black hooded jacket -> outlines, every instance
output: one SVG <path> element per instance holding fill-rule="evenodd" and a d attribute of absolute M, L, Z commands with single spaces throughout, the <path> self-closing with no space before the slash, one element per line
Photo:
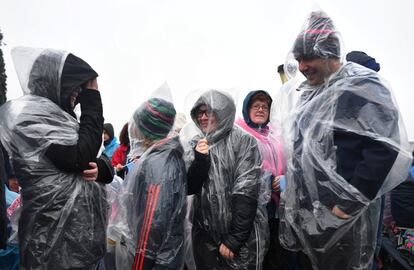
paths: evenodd
<path fill-rule="evenodd" d="M 111 182 L 114 173 L 112 167 L 105 157 L 97 159 L 95 159 L 101 145 L 104 118 L 103 117 L 102 103 L 99 91 L 87 89 L 82 89 L 77 101 L 81 104 L 81 114 L 79 132 L 79 136 L 77 144 L 68 146 L 67 145 L 53 144 L 49 146 L 46 155 L 56 167 L 65 172 L 75 172 L 79 173 L 89 168 L 89 162 L 96 162 L 98 166 L 98 176 L 97 181 L 107 183 Z M 70 96 L 72 91 L 98 75 L 86 62 L 70 53 L 66 59 L 63 67 L 61 81 L 61 92 L 60 105 L 63 110 L 76 117 L 69 103 Z M 43 68 L 42 66 L 34 65 L 34 68 Z M 43 89 L 37 86 L 35 89 Z M 32 70 L 33 74 L 37 70 Z"/>
<path fill-rule="evenodd" d="M 12 55 L 22 88 L 25 94 L 21 97 L 7 102 L 0 109 L 1 142 L 11 157 L 21 190 L 22 203 L 18 229 L 20 260 L 20 268 L 29 270 L 60 269 L 95 269 L 97 262 L 105 255 L 106 243 L 107 206 L 104 186 L 96 181 L 85 181 L 80 172 L 84 169 L 80 165 L 79 159 L 86 163 L 95 160 L 101 139 L 103 120 L 99 91 L 83 89 L 80 99 L 83 119 L 79 125 L 72 112 L 65 110 L 67 91 L 61 88 L 65 81 L 62 74 L 68 54 L 62 51 L 19 47 L 12 50 Z M 65 159 L 74 164 L 70 170 L 63 170 Z M 78 81 L 76 85 L 80 85 L 96 76 L 96 72 L 92 77 L 88 77 Z M 82 138 L 90 138 L 90 145 Z M 89 131 L 97 136 L 89 137 Z M 57 146 L 59 151 L 52 151 Z"/>

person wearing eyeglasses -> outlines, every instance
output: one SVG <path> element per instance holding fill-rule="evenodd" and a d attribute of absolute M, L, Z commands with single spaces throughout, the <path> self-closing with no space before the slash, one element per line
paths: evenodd
<path fill-rule="evenodd" d="M 236 108 L 234 101 L 228 94 L 215 90 L 206 91 L 196 102 L 191 111 L 191 116 L 194 123 L 198 128 L 199 134 L 193 137 L 190 148 L 192 156 L 186 159 L 189 168 L 187 174 L 188 194 L 195 194 L 193 206 L 194 213 L 192 235 L 193 250 L 195 262 L 197 269 L 257 269 L 261 264 L 264 254 L 267 231 L 267 226 L 265 209 L 259 207 L 261 160 L 260 152 L 255 139 L 234 124 Z"/>
<path fill-rule="evenodd" d="M 280 197 L 280 186 L 279 182 L 280 176 L 284 174 L 284 164 L 281 144 L 275 133 L 269 124 L 270 119 L 269 116 L 272 103 L 272 99 L 266 91 L 262 90 L 256 90 L 248 93 L 243 102 L 243 119 L 237 119 L 236 124 L 251 135 L 256 138 L 263 160 L 261 180 L 262 188 L 260 194 L 259 204 L 267 208 L 268 220 L 270 232 L 268 255 L 265 256 L 263 267 L 268 270 L 277 269 L 284 269 L 284 262 L 286 262 L 284 251 L 281 247 L 278 237 L 279 217 L 278 212 L 278 208 Z"/>

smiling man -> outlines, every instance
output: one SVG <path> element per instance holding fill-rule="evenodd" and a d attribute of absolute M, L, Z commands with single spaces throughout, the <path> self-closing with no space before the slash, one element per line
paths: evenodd
<path fill-rule="evenodd" d="M 287 186 L 281 200 L 281 243 L 290 250 L 299 250 L 306 254 L 302 259 L 302 269 L 370 269 L 374 252 L 379 215 L 379 197 L 403 181 L 407 175 L 400 172 L 407 171 L 411 159 L 404 127 L 397 106 L 390 89 L 374 71 L 353 63 L 342 63 L 340 35 L 331 19 L 322 11 L 312 12 L 295 41 L 292 52 L 299 64 L 299 69 L 306 79 L 297 90 L 304 92 L 295 112 L 294 128 L 287 167 Z"/>
<path fill-rule="evenodd" d="M 300 72 L 306 77 L 307 83 L 311 86 L 317 86 L 323 84 L 327 78 L 339 69 L 341 65 L 339 58 L 333 56 L 326 58 L 320 58 L 311 56 L 309 57 L 298 57 L 299 67 Z"/>

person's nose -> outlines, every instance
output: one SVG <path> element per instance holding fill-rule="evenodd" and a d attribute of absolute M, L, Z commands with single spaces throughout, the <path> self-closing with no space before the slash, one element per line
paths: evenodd
<path fill-rule="evenodd" d="M 308 67 L 306 63 L 302 60 L 297 61 L 299 62 L 299 70 L 302 72 L 306 71 Z"/>
<path fill-rule="evenodd" d="M 201 116 L 201 120 L 205 120 L 208 119 L 207 113 L 203 113 Z"/>

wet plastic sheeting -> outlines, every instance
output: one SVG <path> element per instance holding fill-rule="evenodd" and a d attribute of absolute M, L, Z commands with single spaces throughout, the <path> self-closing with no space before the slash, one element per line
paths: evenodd
<path fill-rule="evenodd" d="M 282 212 L 280 236 L 283 245 L 292 250 L 303 250 L 309 257 L 315 270 L 329 268 L 332 261 L 341 262 L 340 258 L 349 258 L 343 260 L 341 269 L 368 269 L 372 261 L 375 244 L 378 219 L 378 198 L 405 180 L 411 161 L 411 155 L 403 122 L 390 87 L 375 72 L 353 63 L 347 63 L 322 84 L 316 87 L 311 87 L 305 82 L 299 87 L 302 92 L 300 100 L 293 113 L 294 117 L 288 139 L 288 153 L 290 157 L 287 167 L 287 186 L 282 198 L 281 208 Z M 349 138 L 348 143 L 354 138 L 361 139 L 360 144 L 354 146 L 355 152 L 364 147 L 361 158 L 366 158 L 369 153 L 369 146 L 378 146 L 394 158 L 389 168 L 384 169 L 387 164 L 381 164 L 382 153 L 374 156 L 380 164 L 363 164 L 357 165 L 378 168 L 370 174 L 383 170 L 383 179 L 371 179 L 381 186 L 373 190 L 365 190 L 352 178 L 345 179 L 343 168 L 354 160 L 339 160 L 343 155 L 338 154 L 337 140 L 339 135 Z M 333 38 L 325 33 L 337 33 L 335 28 L 315 30 L 315 25 L 307 21 L 301 33 L 321 33 L 320 37 L 307 37 L 300 50 L 310 49 L 308 40 L 324 40 Z M 317 42 L 309 53 L 316 52 L 319 57 L 341 56 L 335 48 Z M 349 220 L 339 218 L 331 213 L 334 206 L 338 207 L 350 216 Z"/>
<path fill-rule="evenodd" d="M 261 159 L 256 140 L 234 124 L 236 107 L 232 98 L 223 92 L 215 90 L 211 90 L 202 94 L 192 107 L 191 114 L 194 123 L 189 124 L 182 129 L 180 135 L 185 151 L 187 168 L 191 164 L 194 158 L 194 148 L 199 140 L 204 138 L 208 141 L 211 164 L 207 183 L 204 183 L 201 193 L 194 196 L 193 207 L 194 214 L 193 235 L 193 241 L 202 241 L 206 249 L 217 249 L 216 258 L 208 263 L 215 265 L 215 259 L 220 260 L 221 256 L 218 253 L 218 248 L 224 237 L 229 234 L 232 217 L 231 199 L 233 195 L 241 195 L 258 200 L 260 189 Z M 226 264 L 229 269 L 239 269 L 262 259 L 264 255 L 266 244 L 266 236 L 268 232 L 267 223 L 267 218 L 264 207 L 258 207 L 256 216 L 251 234 L 247 241 L 241 248 L 235 258 Z M 208 126 L 204 130 L 197 119 L 201 105 L 206 106 L 209 113 L 214 114 L 215 122 L 210 114 Z M 197 233 L 200 229 L 209 233 L 214 242 L 213 246 L 211 244 L 197 238 Z"/>
<path fill-rule="evenodd" d="M 183 250 L 184 246 L 184 221 L 186 213 L 186 200 L 185 166 L 182 156 L 182 147 L 177 137 L 169 137 L 167 132 L 159 139 L 148 139 L 148 135 L 144 135 L 143 129 L 152 127 L 148 121 L 157 122 L 160 126 L 172 128 L 172 122 L 166 122 L 165 110 L 159 110 L 163 113 L 153 113 L 158 108 L 156 104 L 172 104 L 169 92 L 168 86 L 165 84 L 154 93 L 152 97 L 138 108 L 134 113 L 129 124 L 129 133 L 133 157 L 139 156 L 123 182 L 122 187 L 113 203 L 108 237 L 116 243 L 115 251 L 117 269 L 131 269 L 135 259 L 138 265 L 146 264 L 146 260 L 153 262 L 153 269 L 181 269 L 184 262 Z"/>
<path fill-rule="evenodd" d="M 72 174 L 59 171 L 45 156 L 46 149 L 53 143 L 64 145 L 73 145 L 77 143 L 79 126 L 76 120 L 58 106 L 60 97 L 59 88 L 60 75 L 67 53 L 51 50 L 32 50 L 28 48 L 20 48 L 13 51 L 13 57 L 22 87 L 26 95 L 6 103 L 0 109 L 1 141 L 11 155 L 17 177 L 21 186 L 22 206 L 19 224 L 19 239 L 22 262 L 21 269 L 35 269 L 54 268 L 65 269 L 81 267 L 92 267 L 104 255 L 105 249 L 106 205 L 104 187 L 98 183 L 85 181 L 80 174 Z"/>

